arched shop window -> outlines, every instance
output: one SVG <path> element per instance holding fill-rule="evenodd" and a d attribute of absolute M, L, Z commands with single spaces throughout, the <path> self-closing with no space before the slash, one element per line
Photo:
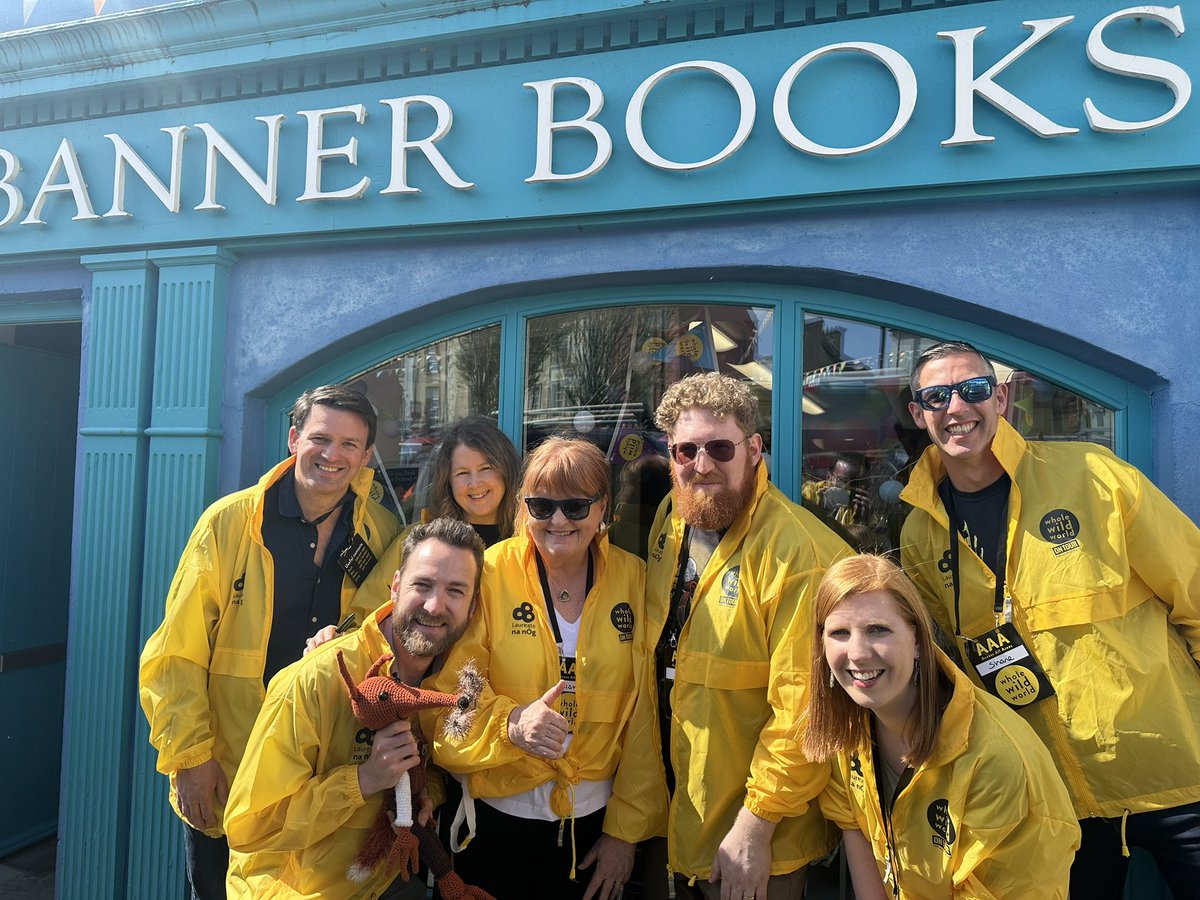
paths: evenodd
<path fill-rule="evenodd" d="M 936 340 L 912 332 L 827 316 L 807 314 L 804 319 L 802 412 L 803 504 L 834 526 L 858 549 L 882 552 L 898 549 L 900 529 L 908 508 L 898 499 L 912 466 L 930 441 L 925 430 L 916 425 L 907 408 L 913 397 L 908 383 L 913 361 Z M 993 359 L 998 383 L 1009 385 L 1009 402 L 1005 417 L 1024 437 L 1041 440 L 1086 440 L 1114 448 L 1114 411 L 1071 391 Z"/>
<path fill-rule="evenodd" d="M 915 355 L 947 335 L 961 336 L 989 352 L 1001 383 L 1009 384 L 1008 421 L 1031 440 L 1091 440 L 1145 463 L 1147 395 L 1121 380 L 1022 341 L 882 302 L 827 292 L 745 286 L 744 300 L 726 286 L 719 290 L 668 288 L 642 294 L 583 294 L 475 309 L 457 330 L 448 319 L 397 354 L 386 338 L 364 349 L 362 356 L 322 370 L 275 397 L 280 416 L 300 390 L 321 380 L 350 382 L 368 395 L 381 415 L 376 460 L 388 505 L 397 505 L 407 522 L 419 517 L 425 504 L 431 453 L 444 426 L 473 413 L 492 416 L 524 452 L 551 434 L 581 437 L 595 443 L 613 463 L 614 519 L 612 540 L 642 555 L 655 508 L 669 487 L 665 437 L 653 424 L 653 413 L 667 385 L 689 374 L 715 370 L 748 383 L 759 402 L 766 455 L 773 480 L 857 547 L 879 551 L 895 550 L 906 509 L 897 496 L 928 439 L 908 414 L 908 375 Z"/>

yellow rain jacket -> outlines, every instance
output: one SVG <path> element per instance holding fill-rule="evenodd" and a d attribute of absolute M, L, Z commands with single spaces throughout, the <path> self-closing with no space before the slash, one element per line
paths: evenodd
<path fill-rule="evenodd" d="M 1008 512 L 1006 582 L 1012 601 L 1012 622 L 1048 675 L 1056 693 L 1021 712 L 1048 748 L 1070 792 L 1078 818 L 1158 810 L 1200 801 L 1200 534 L 1200 530 L 1139 471 L 1101 447 L 1083 442 L 1027 442 L 1002 419 L 991 449 L 1012 480 Z M 902 560 L 941 627 L 953 636 L 953 594 L 948 561 L 948 517 L 936 489 L 945 472 L 937 449 L 930 447 L 919 461 L 901 498 L 916 507 L 903 525 Z M 995 580 L 990 570 L 964 543 L 960 543 L 961 635 L 973 638 L 995 627 L 993 608 Z"/>
<path fill-rule="evenodd" d="M 669 804 L 662 762 L 657 689 L 642 690 L 630 737 L 649 758 L 650 776 L 610 802 L 638 814 L 638 840 L 666 832 L 670 865 L 675 873 L 707 880 L 716 851 L 743 805 L 761 818 L 779 823 L 772 840 L 772 875 L 786 874 L 827 853 L 838 841 L 813 801 L 827 782 L 829 765 L 809 763 L 800 750 L 799 718 L 806 705 L 813 614 L 810 603 L 827 566 L 852 551 L 826 527 L 769 483 L 765 465 L 758 465 L 754 498 L 725 534 L 702 573 L 693 598 L 691 612 L 679 638 L 672 701 L 671 757 L 677 785 Z M 686 524 L 670 511 L 670 497 L 663 501 L 651 534 L 647 581 L 644 680 L 656 685 L 654 650 L 664 627 Z"/>
<path fill-rule="evenodd" d="M 828 788 L 821 794 L 820 806 L 826 817 L 845 830 L 860 830 L 868 840 L 888 889 L 896 877 L 901 900 L 944 900 L 951 897 L 978 900 L 1066 900 L 1071 863 L 1081 838 L 1069 795 L 1046 749 L 1036 738 L 1027 724 L 1001 701 L 973 687 L 969 679 L 938 650 L 938 663 L 953 683 L 953 695 L 945 711 L 933 753 L 901 787 L 890 816 L 890 829 L 881 810 L 876 769 L 884 764 L 869 747 L 835 758 Z"/>
<path fill-rule="evenodd" d="M 358 684 L 378 657 L 392 652 L 379 624 L 393 612 L 390 601 L 368 617 L 361 628 L 323 645 L 276 675 L 260 712 L 241 767 L 232 785 L 224 823 L 232 853 L 226 887 L 229 898 L 376 898 L 400 872 L 382 865 L 362 884 L 350 881 L 346 875 L 387 798 L 387 790 L 364 799 L 359 788 L 358 767 L 370 757 L 372 733 L 355 719 L 335 654 L 342 650 L 351 676 Z"/>
<path fill-rule="evenodd" d="M 263 676 L 272 615 L 274 564 L 262 541 L 262 504 L 267 489 L 282 477 L 290 477 L 296 459 L 289 457 L 265 474 L 256 485 L 220 499 L 203 512 L 185 548 L 168 594 L 164 621 L 148 640 L 142 653 L 139 676 L 141 704 L 150 724 L 150 740 L 158 751 L 157 769 L 171 778 L 170 801 L 178 814 L 174 772 L 216 759 L 231 782 L 265 694 Z M 374 471 L 364 466 L 354 478 L 353 527 L 378 557 L 399 529 L 393 514 L 368 498 Z M 341 605 L 343 614 L 348 611 L 356 589 L 353 580 L 344 576 Z M 218 826 L 205 832 L 215 838 L 223 833 Z M 218 820 L 223 810 L 217 803 Z"/>
<path fill-rule="evenodd" d="M 582 781 L 635 778 L 630 766 L 654 764 L 644 747 L 630 745 L 625 736 L 636 695 L 641 650 L 634 642 L 635 623 L 643 617 L 644 565 L 639 558 L 610 545 L 606 535 L 598 540 L 593 586 L 583 607 L 576 654 L 576 715 L 571 743 L 561 760 L 534 758 L 509 741 L 507 722 L 512 709 L 538 699 L 560 680 L 558 652 L 536 565 L 535 547 L 526 530 L 491 547 L 486 552 L 479 607 L 463 637 L 453 647 L 441 674 L 428 685 L 435 690 L 452 690 L 456 672 L 466 660 L 475 659 L 488 680 L 471 733 L 461 743 L 435 737 L 432 760 L 449 772 L 466 775 L 470 796 L 480 798 L 512 796 L 553 780 L 552 813 L 563 818 L 572 813 L 572 787 Z M 604 832 L 625 840 L 635 840 L 623 818 L 611 809 L 605 815 Z M 435 712 L 422 714 L 426 733 L 440 735 L 441 716 Z M 564 696 L 554 707 L 561 713 Z"/>

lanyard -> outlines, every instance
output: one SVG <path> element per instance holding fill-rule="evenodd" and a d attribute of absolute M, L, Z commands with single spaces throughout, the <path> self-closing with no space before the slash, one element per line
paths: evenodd
<path fill-rule="evenodd" d="M 899 867 L 895 837 L 892 821 L 892 812 L 895 802 L 904 789 L 911 781 L 915 773 L 911 767 L 907 767 L 900 775 L 894 795 L 890 798 L 885 797 L 885 785 L 881 767 L 888 765 L 879 752 L 877 742 L 874 738 L 875 727 L 873 720 L 871 724 L 872 738 L 871 754 L 880 814 L 883 823 L 885 840 L 888 848 L 888 858 L 883 881 L 891 880 L 891 893 L 896 900 L 900 898 L 899 879 Z"/>
<path fill-rule="evenodd" d="M 561 658 L 563 643 L 557 614 L 554 608 L 546 568 L 539 554 L 535 553 L 539 576 L 550 623 Z M 591 592 L 594 582 L 594 561 L 589 548 L 585 586 L 585 598 Z"/>
<path fill-rule="evenodd" d="M 671 593 L 669 615 L 673 621 L 674 634 L 679 635 L 690 613 L 690 608 L 695 587 L 689 593 L 685 587 L 685 578 L 687 566 L 690 558 L 690 526 L 685 526 L 680 548 L 680 552 L 676 575 Z M 698 571 L 696 575 L 698 583 L 700 573 Z M 688 595 L 685 602 L 684 594 Z"/>
<path fill-rule="evenodd" d="M 950 572 L 952 580 L 954 600 L 954 626 L 956 634 L 961 637 L 959 561 L 960 523 L 956 509 L 952 484 L 945 499 L 949 521 L 949 540 Z M 996 624 L 1000 624 L 1005 615 L 1005 594 L 1007 507 L 1007 501 L 998 534 L 995 561 L 995 591 L 993 608 Z"/>

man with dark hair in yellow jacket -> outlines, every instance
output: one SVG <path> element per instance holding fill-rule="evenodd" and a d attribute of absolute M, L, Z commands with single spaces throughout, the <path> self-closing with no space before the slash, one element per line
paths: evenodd
<path fill-rule="evenodd" d="M 1049 749 L 1070 793 L 1084 835 L 1071 872 L 1071 896 L 1094 898 L 1123 897 L 1129 845 L 1151 852 L 1176 898 L 1200 896 L 1200 540 L 1200 530 L 1138 470 L 1100 446 L 1083 442 L 1028 442 L 1003 419 L 1009 397 L 989 361 L 968 343 L 948 342 L 927 349 L 917 360 L 912 377 L 914 419 L 933 440 L 915 467 L 902 498 L 914 507 L 902 532 L 902 561 L 941 628 L 954 639 L 971 680 L 1019 711 Z"/>
<path fill-rule="evenodd" d="M 360 629 L 318 647 L 274 678 L 252 733 L 244 761 L 233 781 L 224 821 L 232 850 L 227 885 L 229 898 L 320 897 L 326 900 L 425 898 L 425 882 L 399 874 L 399 860 L 350 875 L 356 859 L 401 774 L 428 760 L 427 745 L 415 721 L 400 720 L 373 732 L 356 721 L 338 660 L 340 653 L 353 683 L 358 684 L 381 656 L 392 656 L 384 672 L 407 685 L 418 687 L 465 631 L 477 598 L 483 565 L 483 542 L 468 523 L 441 517 L 413 528 L 404 542 L 401 566 L 391 581 L 391 600 L 369 615 Z M 413 796 L 413 820 L 427 826 L 432 803 Z"/>
<path fill-rule="evenodd" d="M 374 476 L 367 464 L 375 436 L 376 414 L 365 396 L 340 386 L 323 386 L 304 392 L 294 405 L 288 443 L 291 455 L 263 476 L 256 485 L 218 500 L 202 514 L 186 546 L 168 594 L 163 622 L 143 649 L 139 676 L 141 703 L 150 724 L 150 740 L 158 751 L 158 770 L 171 778 L 170 801 L 184 824 L 188 882 L 192 898 L 224 898 L 228 850 L 221 823 L 227 793 L 272 675 L 303 654 L 307 637 L 325 625 L 343 620 L 362 581 L 398 531 L 396 517 L 368 497 Z"/>
<path fill-rule="evenodd" d="M 617 784 L 609 809 L 627 822 L 642 817 L 638 839 L 667 833 L 667 875 L 680 897 L 798 899 L 804 893 L 806 864 L 828 853 L 838 841 L 814 801 L 828 782 L 829 765 L 809 763 L 800 750 L 799 718 L 806 707 L 813 595 L 828 565 L 851 551 L 833 532 L 769 483 L 758 426 L 758 401 L 747 385 L 724 375 L 709 372 L 679 380 L 665 392 L 655 418 L 670 441 L 672 493 L 660 509 L 650 537 L 645 622 L 636 637 L 646 649 L 643 684 L 625 745 L 659 756 L 663 764 L 638 768 L 658 775 L 647 785 Z"/>

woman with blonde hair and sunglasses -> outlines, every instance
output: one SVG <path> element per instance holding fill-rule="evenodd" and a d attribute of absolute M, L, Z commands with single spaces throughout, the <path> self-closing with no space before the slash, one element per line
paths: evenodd
<path fill-rule="evenodd" d="M 473 728 L 463 739 L 436 738 L 433 761 L 465 782 L 461 813 L 475 836 L 456 855 L 455 868 L 465 880 L 501 898 L 618 898 L 632 866 L 633 845 L 626 840 L 630 812 L 609 799 L 627 764 L 657 765 L 652 755 L 626 753 L 625 734 L 636 696 L 637 648 L 633 634 L 643 610 L 644 566 L 639 558 L 609 544 L 606 521 L 611 508 L 611 470 L 601 451 L 586 441 L 551 437 L 528 454 L 512 537 L 487 549 L 478 610 L 431 688 L 451 689 L 461 665 L 473 659 L 488 679 Z M 430 722 L 424 733 L 441 735 L 439 723 Z"/>
<path fill-rule="evenodd" d="M 814 641 L 804 753 L 816 761 L 831 760 L 832 778 L 820 801 L 825 816 L 843 829 L 845 850 L 858 900 L 869 898 L 1066 898 L 1071 861 L 1081 837 L 1071 801 L 1044 745 L 1024 720 L 1001 701 L 976 689 L 935 644 L 928 616 L 910 579 L 885 557 L 862 555 L 843 559 L 828 569 L 816 593 Z"/>

